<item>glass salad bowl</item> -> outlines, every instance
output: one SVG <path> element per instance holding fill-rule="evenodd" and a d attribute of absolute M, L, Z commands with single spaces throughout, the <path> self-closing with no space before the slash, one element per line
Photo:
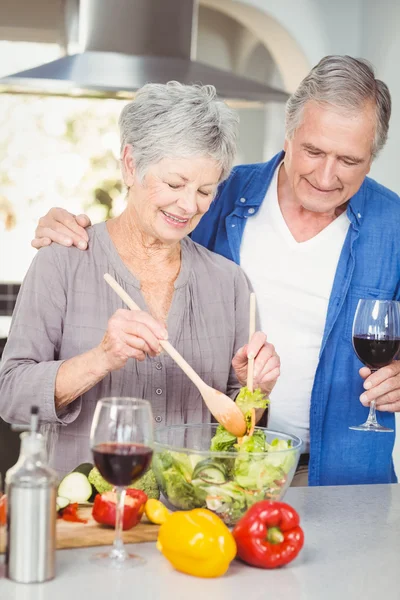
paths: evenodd
<path fill-rule="evenodd" d="M 262 500 L 281 500 L 290 485 L 297 467 L 302 446 L 302 440 L 295 436 L 259 427 L 255 428 L 253 436 L 242 438 L 242 443 L 238 445 L 238 440 L 217 424 L 190 424 L 156 428 L 152 466 L 162 494 L 172 509 L 187 510 L 203 507 L 215 512 L 229 526 L 233 526 L 255 502 Z"/>

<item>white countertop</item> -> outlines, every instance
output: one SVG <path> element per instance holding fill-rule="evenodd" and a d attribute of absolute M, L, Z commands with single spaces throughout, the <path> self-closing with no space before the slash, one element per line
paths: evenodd
<path fill-rule="evenodd" d="M 58 550 L 57 555 L 57 575 L 53 581 L 42 584 L 23 585 L 0 579 L 0 600 L 115 600 L 238 600 L 242 597 L 249 600 L 400 600 L 399 564 L 400 556 L 400 487 L 396 485 L 373 485 L 311 488 L 291 488 L 284 499 L 299 511 L 305 534 L 305 546 L 297 559 L 284 568 L 271 571 L 255 569 L 234 561 L 225 577 L 207 580 L 191 577 L 174 571 L 167 561 L 157 550 L 154 543 L 134 544 L 129 548 L 147 559 L 146 565 L 123 572 L 102 569 L 88 560 L 96 548 L 77 550 Z"/>

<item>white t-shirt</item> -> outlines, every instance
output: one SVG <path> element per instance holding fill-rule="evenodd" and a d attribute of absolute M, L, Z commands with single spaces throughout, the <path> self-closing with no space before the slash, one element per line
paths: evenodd
<path fill-rule="evenodd" d="M 271 395 L 268 428 L 298 435 L 305 443 L 304 452 L 309 450 L 309 418 L 310 400 L 325 324 L 329 299 L 338 262 L 349 225 L 347 214 L 343 213 L 312 239 L 299 243 L 293 237 L 281 213 L 277 195 L 278 168 L 275 173 L 265 198 L 257 214 L 249 218 L 244 231 L 241 248 L 241 265 L 254 287 L 263 330 L 281 357 L 281 375 Z"/>

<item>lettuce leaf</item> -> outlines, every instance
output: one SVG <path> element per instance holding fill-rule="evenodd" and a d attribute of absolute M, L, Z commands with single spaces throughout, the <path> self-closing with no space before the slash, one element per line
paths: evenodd
<path fill-rule="evenodd" d="M 236 399 L 236 404 L 245 415 L 253 408 L 266 408 L 269 402 L 269 400 L 262 391 L 258 388 L 252 392 L 246 387 L 242 387 Z"/>
<path fill-rule="evenodd" d="M 235 469 L 234 474 L 235 480 L 241 487 L 254 490 L 264 489 L 275 485 L 275 482 L 280 481 L 285 474 L 279 465 L 270 464 L 269 456 L 261 459 L 257 459 L 249 454 L 243 456 L 239 456 L 235 462 Z"/>
<path fill-rule="evenodd" d="M 241 444 L 235 444 L 235 448 L 240 452 L 257 453 L 264 452 L 266 448 L 266 444 L 265 435 L 263 431 L 255 429 L 252 436 L 243 436 Z"/>
<path fill-rule="evenodd" d="M 235 445 L 237 442 L 237 438 L 226 430 L 222 425 L 218 425 L 216 432 L 211 441 L 210 448 L 211 451 L 219 452 L 226 451 L 235 451 Z"/>
<path fill-rule="evenodd" d="M 296 461 L 296 454 L 293 452 L 282 452 L 282 450 L 290 450 L 291 446 L 291 442 L 289 439 L 288 441 L 281 439 L 275 438 L 270 444 L 266 443 L 266 449 L 268 452 L 268 459 L 271 465 L 274 465 L 282 469 L 283 473 L 286 474 L 291 470 Z"/>

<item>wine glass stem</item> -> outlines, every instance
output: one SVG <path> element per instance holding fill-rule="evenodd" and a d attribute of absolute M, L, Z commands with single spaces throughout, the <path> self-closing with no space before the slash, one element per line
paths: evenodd
<path fill-rule="evenodd" d="M 121 487 L 117 487 L 116 490 L 117 501 L 116 510 L 116 517 L 115 536 L 113 544 L 112 557 L 122 560 L 126 557 L 126 553 L 123 542 L 122 535 L 123 518 L 125 498 L 126 492 L 125 488 Z"/>
<path fill-rule="evenodd" d="M 369 414 L 367 420 L 367 424 L 374 425 L 378 425 L 378 423 L 376 417 L 376 411 L 375 402 L 373 399 L 370 404 Z"/>

